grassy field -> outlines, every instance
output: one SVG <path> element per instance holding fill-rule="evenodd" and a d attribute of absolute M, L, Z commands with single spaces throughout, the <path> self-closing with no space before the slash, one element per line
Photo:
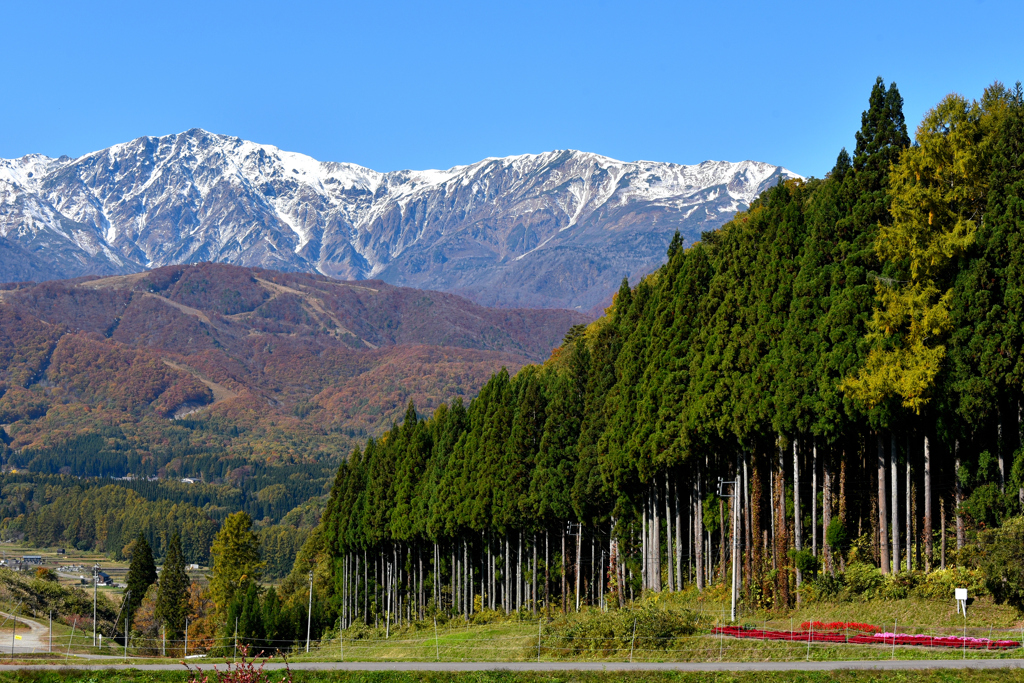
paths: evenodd
<path fill-rule="evenodd" d="M 1024 650 L 993 651 L 901 646 L 837 644 L 734 639 L 710 634 L 711 627 L 729 622 L 724 592 L 712 589 L 699 594 L 694 591 L 659 595 L 637 602 L 635 611 L 602 613 L 590 607 L 563 617 L 556 609 L 551 623 L 527 612 L 511 617 L 490 613 L 476 615 L 471 623 L 458 618 L 435 625 L 430 621 L 389 629 L 355 626 L 345 631 L 340 640 L 336 630 L 320 642 L 315 642 L 309 655 L 300 644 L 289 655 L 293 661 L 509 661 L 578 661 L 691 662 L 744 661 L 837 661 L 902 659 L 1019 658 Z M 1024 641 L 1024 622 L 1010 609 L 982 598 L 969 607 L 966 623 L 952 603 L 912 598 L 895 601 L 864 601 L 810 604 L 785 612 L 741 611 L 737 623 L 759 628 L 797 630 L 803 621 L 871 623 L 887 631 L 941 635 L 964 635 Z M 87 615 L 75 630 L 70 653 L 122 656 L 123 648 L 108 640 L 102 650 L 92 647 L 91 622 Z M 72 627 L 54 622 L 54 656 L 64 660 Z M 0 628 L 0 654 L 10 633 L 9 624 Z"/>
<path fill-rule="evenodd" d="M 555 672 L 551 673 L 498 671 L 449 673 L 429 672 L 293 672 L 293 683 L 834 683 L 993 683 L 997 682 L 1024 683 L 1024 670 L 991 670 L 987 671 L 924 671 L 890 672 L 844 671 L 830 672 L 703 672 L 699 673 L 669 672 Z M 0 683 L 178 683 L 186 680 L 184 672 L 162 671 L 88 671 L 65 670 L 61 671 L 0 671 Z M 276 683 L 285 677 L 280 671 L 268 674 L 268 681 Z"/>
<path fill-rule="evenodd" d="M 383 629 L 357 626 L 347 630 L 340 642 L 336 634 L 315 648 L 316 653 L 295 655 L 299 659 L 367 661 L 537 661 L 567 661 L 656 661 L 820 661 L 909 659 L 1020 658 L 1022 650 L 994 651 L 896 646 L 810 643 L 747 640 L 708 635 L 711 626 L 728 623 L 728 606 L 715 591 L 690 592 L 660 595 L 640 606 L 637 637 L 607 623 L 609 618 L 586 608 L 581 614 L 564 617 L 556 611 L 552 624 L 543 624 L 528 613 L 515 620 L 503 619 L 481 624 L 455 620 L 438 626 L 435 634 L 433 623 L 423 623 L 392 630 L 387 638 Z M 910 598 L 896 601 L 817 603 L 782 612 L 741 611 L 736 622 L 758 628 L 795 630 L 805 621 L 871 623 L 889 632 L 958 635 L 1024 641 L 1024 623 L 1012 609 L 982 598 L 969 607 L 966 621 L 952 603 Z M 655 625 L 644 632 L 645 616 L 660 611 L 696 614 L 697 634 L 660 636 Z M 619 621 L 629 624 L 630 615 L 622 615 Z"/>

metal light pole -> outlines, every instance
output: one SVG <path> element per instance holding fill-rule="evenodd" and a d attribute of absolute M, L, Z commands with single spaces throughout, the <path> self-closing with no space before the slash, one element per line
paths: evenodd
<path fill-rule="evenodd" d="M 311 612 L 313 589 L 313 572 L 309 571 L 309 578 L 310 585 L 309 592 L 309 603 L 307 623 L 307 634 L 306 651 L 308 654 L 310 647 L 311 621 Z"/>
<path fill-rule="evenodd" d="M 93 646 L 97 647 L 97 594 L 98 576 L 99 568 L 98 564 L 94 564 L 93 571 L 94 594 L 93 607 Z"/>

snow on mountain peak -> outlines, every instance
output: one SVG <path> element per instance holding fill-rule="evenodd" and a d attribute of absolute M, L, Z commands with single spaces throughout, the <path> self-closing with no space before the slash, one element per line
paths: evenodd
<path fill-rule="evenodd" d="M 292 270 L 312 270 L 342 278 L 378 276 L 396 283 L 460 292 L 487 304 L 591 307 L 603 295 L 604 279 L 648 270 L 664 257 L 664 247 L 677 228 L 689 242 L 749 204 L 773 179 L 799 177 L 779 166 L 753 161 L 708 161 L 693 166 L 650 161 L 625 162 L 576 149 L 488 158 L 446 169 L 404 170 L 383 173 L 350 163 L 323 162 L 303 154 L 195 128 L 178 134 L 138 138 L 72 159 L 33 155 L 0 162 L 0 234 L 33 246 L 38 271 L 48 276 L 124 272 L 173 263 L 207 260 Z M 579 258 L 599 269 L 590 276 L 574 273 Z"/>

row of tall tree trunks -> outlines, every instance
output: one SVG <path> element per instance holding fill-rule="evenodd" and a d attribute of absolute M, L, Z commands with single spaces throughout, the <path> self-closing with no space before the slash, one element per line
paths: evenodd
<path fill-rule="evenodd" d="M 899 433 L 888 431 L 866 432 L 858 438 L 823 446 L 810 439 L 780 440 L 742 456 L 733 473 L 740 473 L 743 506 L 740 517 L 741 583 L 746 599 L 764 604 L 791 604 L 803 578 L 789 556 L 789 550 L 807 549 L 821 560 L 823 572 L 843 571 L 847 548 L 833 550 L 828 543 L 828 528 L 835 519 L 846 528 L 850 540 L 869 540 L 870 556 L 860 555 L 858 560 L 873 562 L 885 573 L 947 567 L 947 542 L 961 550 L 965 542 L 965 523 L 959 511 L 964 495 L 958 472 L 961 466 L 960 449 L 990 449 L 998 454 L 1001 487 L 1006 487 L 1008 457 L 1019 445 L 1015 429 L 999 429 L 997 438 L 980 434 L 970 445 L 956 441 L 948 451 L 932 437 L 913 431 Z M 723 516 L 718 535 L 722 548 L 716 559 L 730 559 L 724 550 L 732 515 Z M 697 530 L 703 527 L 700 494 L 690 510 Z M 695 552 L 698 590 L 703 588 L 701 545 Z M 777 569 L 773 583 L 765 580 Z M 716 575 L 727 576 L 721 567 Z"/>
<path fill-rule="evenodd" d="M 537 532 L 511 532 L 502 536 L 485 534 L 446 543 L 429 545 L 396 543 L 370 551 L 348 552 L 338 559 L 340 566 L 341 625 L 346 628 L 357 622 L 389 628 L 425 618 L 435 610 L 468 618 L 483 608 L 509 613 L 527 610 L 533 613 L 577 610 L 585 604 L 605 608 L 610 576 L 619 578 L 617 600 L 621 603 L 632 593 L 621 590 L 629 569 L 615 566 L 619 547 L 607 526 L 603 529 L 568 522 L 561 529 Z"/>
<path fill-rule="evenodd" d="M 827 534 L 834 519 L 847 530 L 847 538 L 869 540 L 870 556 L 857 559 L 876 563 L 883 572 L 946 568 L 948 536 L 959 551 L 965 543 L 964 523 L 958 512 L 963 495 L 957 473 L 961 461 L 957 452 L 944 452 L 936 439 L 911 430 L 903 433 L 876 431 L 830 445 L 809 438 L 785 439 L 740 451 L 734 462 L 706 460 L 699 466 L 666 471 L 638 490 L 637 519 L 623 526 L 615 520 L 587 525 L 571 521 L 556 529 L 472 535 L 442 544 L 391 544 L 374 550 L 346 553 L 342 559 L 342 622 L 392 625 L 425 618 L 431 608 L 468 618 L 482 608 L 505 611 L 575 611 L 585 604 L 605 608 L 609 599 L 621 605 L 635 597 L 633 567 L 637 567 L 642 591 L 680 590 L 691 582 L 699 589 L 729 577 L 733 533 L 739 533 L 740 591 L 749 604 L 792 605 L 803 578 L 788 553 L 806 548 L 821 561 L 822 570 L 831 573 L 845 569 L 846 548 L 832 549 Z M 994 440 L 1005 485 L 1005 453 L 1016 450 L 1017 440 L 1005 439 Z M 733 530 L 734 505 L 740 505 L 739 526 Z M 954 443 L 953 450 L 981 445 Z M 708 514 L 717 517 L 717 524 L 705 524 Z M 938 468 L 935 463 L 952 463 L 952 467 Z"/>

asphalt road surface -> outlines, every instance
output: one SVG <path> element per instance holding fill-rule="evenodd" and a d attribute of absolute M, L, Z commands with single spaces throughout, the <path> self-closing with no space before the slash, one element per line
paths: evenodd
<path fill-rule="evenodd" d="M 719 671 L 784 671 L 891 670 L 896 671 L 938 669 L 1024 669 L 1024 659 L 971 659 L 965 660 L 902 660 L 880 661 L 804 662 L 623 663 L 567 662 L 543 662 L 539 663 L 519 662 L 453 662 L 449 663 L 413 662 L 304 662 L 291 664 L 291 670 L 338 671 L 430 671 L 453 672 L 480 671 L 522 671 L 545 672 L 578 671 L 673 671 L 696 672 Z M 113 669 L 121 670 L 130 669 L 149 671 L 168 670 L 184 670 L 181 664 L 92 664 L 69 662 L 65 664 L 35 665 L 0 665 L 0 670 L 56 670 L 69 668 L 90 670 Z M 190 662 L 192 668 L 212 670 L 213 664 Z M 267 662 L 265 670 L 283 669 L 284 665 L 279 662 Z M 222 671 L 225 664 L 218 664 Z"/>

